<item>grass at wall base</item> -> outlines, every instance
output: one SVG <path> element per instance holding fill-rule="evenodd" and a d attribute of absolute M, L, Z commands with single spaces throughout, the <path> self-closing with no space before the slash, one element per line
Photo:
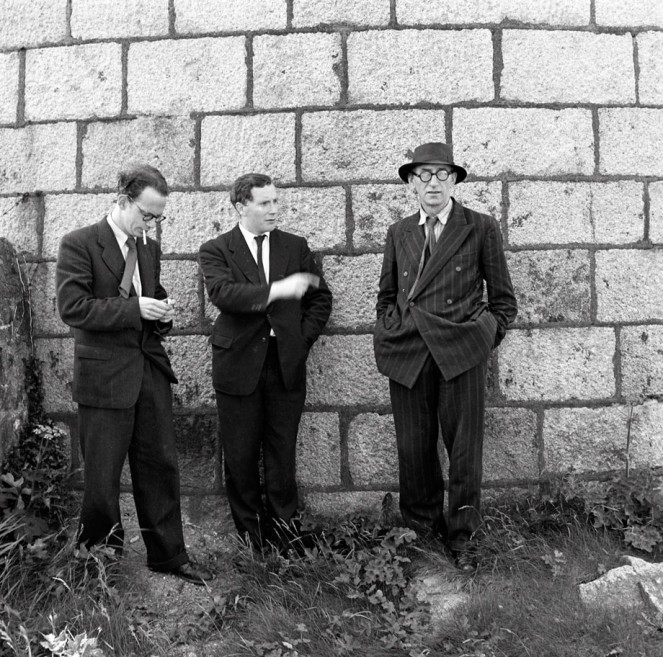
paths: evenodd
<path fill-rule="evenodd" d="M 438 547 L 422 544 L 411 531 L 393 525 L 388 497 L 379 522 L 356 516 L 341 523 L 310 524 L 317 541 L 299 554 L 271 552 L 259 558 L 237 541 L 233 554 L 205 555 L 220 570 L 203 603 L 174 629 L 166 627 L 112 553 L 100 548 L 87 553 L 76 552 L 73 545 L 76 513 L 68 487 L 65 436 L 40 410 L 40 383 L 35 364 L 28 361 L 31 417 L 17 446 L 8 455 L 0 474 L 0 656 L 127 657 L 231 655 L 269 657 L 403 656 L 496 657 L 659 657 L 663 652 L 663 618 L 641 613 L 602 615 L 588 613 L 579 602 L 577 584 L 594 579 L 618 564 L 626 552 L 659 561 L 663 555 L 663 499 L 658 472 L 638 471 L 615 475 L 610 481 L 592 482 L 570 477 L 548 483 L 543 492 L 517 502 L 505 500 L 487 507 L 479 534 L 480 567 L 473 577 L 459 575 Z M 442 573 L 470 597 L 467 605 L 451 622 L 431 633 L 431 608 L 417 597 L 410 583 L 421 573 Z M 181 603 L 174 595 L 168 602 L 176 610 Z"/>

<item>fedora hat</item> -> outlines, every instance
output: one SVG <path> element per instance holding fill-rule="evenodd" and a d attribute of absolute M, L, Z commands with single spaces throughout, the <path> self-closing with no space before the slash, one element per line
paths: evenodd
<path fill-rule="evenodd" d="M 413 168 L 419 165 L 428 164 L 437 164 L 449 166 L 456 172 L 456 183 L 462 182 L 467 177 L 467 172 L 464 168 L 454 164 L 451 149 L 448 145 L 440 142 L 434 142 L 421 145 L 415 148 L 412 161 L 403 165 L 397 170 L 400 177 L 404 182 L 408 182 L 408 177 Z"/>

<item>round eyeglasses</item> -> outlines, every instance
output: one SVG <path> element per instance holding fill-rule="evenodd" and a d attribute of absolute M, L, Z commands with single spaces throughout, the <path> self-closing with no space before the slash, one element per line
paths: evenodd
<path fill-rule="evenodd" d="M 435 173 L 428 170 L 425 170 L 418 174 L 414 172 L 411 174 L 419 178 L 422 182 L 427 183 L 431 181 L 433 175 L 440 181 L 446 181 L 453 172 L 445 169 L 438 169 Z"/>
<path fill-rule="evenodd" d="M 142 215 L 143 221 L 148 222 L 153 221 L 157 224 L 161 224 L 163 222 L 167 220 L 167 217 L 163 215 L 154 215 L 150 213 L 144 211 L 141 207 L 134 199 L 130 199 L 134 205 L 138 208 Z"/>

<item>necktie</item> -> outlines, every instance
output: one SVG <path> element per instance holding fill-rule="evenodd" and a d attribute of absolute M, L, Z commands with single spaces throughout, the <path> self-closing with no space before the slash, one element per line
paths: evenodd
<path fill-rule="evenodd" d="M 437 218 L 428 216 L 426 220 L 426 225 L 428 230 L 420 259 L 417 273 L 413 284 L 408 295 L 408 299 L 411 299 L 415 292 L 419 280 L 435 245 L 436 241 L 435 233 L 434 229 Z"/>
<path fill-rule="evenodd" d="M 424 249 L 424 259 L 423 266 L 425 266 L 434 248 L 436 241 L 435 231 L 435 227 L 437 220 L 437 216 L 427 216 L 426 220 L 426 224 L 428 231 L 428 233 Z"/>
<path fill-rule="evenodd" d="M 266 285 L 267 281 L 264 268 L 262 256 L 262 245 L 266 235 L 259 235 L 255 237 L 257 244 L 257 261 L 260 284 Z"/>
<path fill-rule="evenodd" d="M 132 281 L 137 261 L 137 252 L 135 239 L 132 237 L 127 237 L 126 244 L 129 250 L 127 256 L 121 283 L 119 287 L 120 295 L 125 299 L 129 297 L 132 285 Z"/>

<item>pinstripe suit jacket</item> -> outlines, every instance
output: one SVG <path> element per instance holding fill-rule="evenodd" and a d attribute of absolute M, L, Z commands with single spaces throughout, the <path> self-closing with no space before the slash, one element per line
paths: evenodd
<path fill-rule="evenodd" d="M 418 225 L 419 213 L 409 216 L 390 226 L 387 235 L 377 303 L 377 321 L 374 333 L 374 350 L 379 371 L 397 382 L 412 388 L 430 352 L 445 379 L 449 380 L 488 358 L 491 350 L 501 342 L 508 324 L 513 321 L 517 313 L 517 305 L 506 262 L 499 225 L 494 219 L 464 207 L 454 200 L 452 211 L 418 282 L 414 285 L 425 238 L 423 227 Z M 484 301 L 484 282 L 488 301 Z"/>

